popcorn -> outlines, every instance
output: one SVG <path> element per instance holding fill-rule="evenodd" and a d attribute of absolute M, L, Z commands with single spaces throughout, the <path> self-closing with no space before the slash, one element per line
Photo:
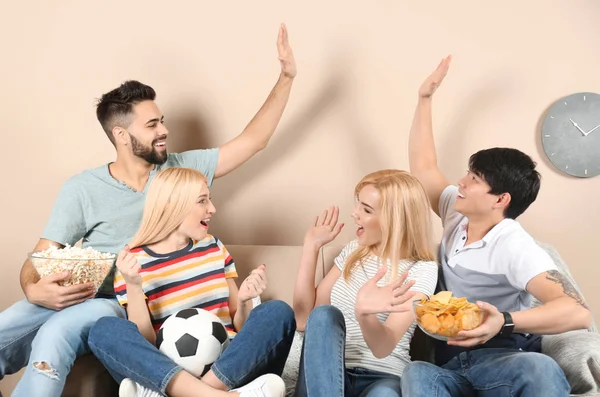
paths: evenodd
<path fill-rule="evenodd" d="M 68 279 L 59 281 L 59 285 L 66 286 L 87 283 L 93 283 L 97 291 L 98 289 L 110 271 L 116 258 L 116 254 L 99 252 L 91 247 L 84 248 L 74 247 L 68 245 L 62 249 L 55 246 L 51 246 L 46 250 L 30 253 L 29 257 L 33 265 L 41 277 L 68 271 L 72 276 Z"/>

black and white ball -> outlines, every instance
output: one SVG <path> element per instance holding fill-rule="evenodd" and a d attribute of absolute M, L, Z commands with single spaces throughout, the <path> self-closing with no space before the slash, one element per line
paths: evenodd
<path fill-rule="evenodd" d="M 212 313 L 199 308 L 191 308 L 182 310 L 168 317 L 159 330 L 157 335 L 156 344 L 157 348 L 187 371 L 197 377 L 201 377 L 209 371 L 211 366 L 219 357 L 229 344 L 229 337 L 226 329 L 218 317 Z"/>

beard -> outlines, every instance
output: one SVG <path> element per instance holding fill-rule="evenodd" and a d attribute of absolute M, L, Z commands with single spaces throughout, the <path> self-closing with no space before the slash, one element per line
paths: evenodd
<path fill-rule="evenodd" d="M 157 165 L 161 165 L 165 163 L 167 159 L 168 155 L 167 150 L 160 152 L 156 151 L 154 145 L 158 140 L 164 137 L 160 137 L 154 140 L 150 146 L 145 146 L 131 134 L 129 134 L 131 141 L 133 154 L 138 157 L 139 157 L 151 164 Z"/>

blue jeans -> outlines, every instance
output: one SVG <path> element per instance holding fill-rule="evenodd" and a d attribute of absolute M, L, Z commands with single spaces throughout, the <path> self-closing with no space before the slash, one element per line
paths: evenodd
<path fill-rule="evenodd" d="M 243 327 L 220 357 L 212 366 L 213 373 L 230 389 L 244 385 L 264 374 L 271 373 L 281 375 L 292 343 L 296 327 L 293 310 L 283 301 L 269 301 L 261 304 L 253 309 Z M 161 352 L 143 337 L 134 323 L 124 319 L 110 317 L 99 320 L 90 332 L 89 341 L 90 348 L 119 384 L 126 377 L 150 389 L 165 394 L 167 386 L 174 375 L 183 369 Z"/>
<path fill-rule="evenodd" d="M 346 334 L 344 317 L 340 310 L 330 305 L 325 305 L 314 308 L 307 321 L 302 350 L 296 394 L 297 397 L 351 397 L 355 396 L 366 397 L 401 397 L 400 378 L 394 375 L 361 368 L 345 368 L 345 342 Z"/>
<path fill-rule="evenodd" d="M 21 368 L 26 367 L 24 374 L 13 392 L 12 397 L 60 397 L 67 375 L 70 371 L 76 358 L 90 352 L 87 342 L 89 330 L 98 319 L 106 316 L 123 317 L 125 313 L 116 300 L 97 298 L 57 311 L 32 304 L 25 299 L 14 304 L 0 313 L 0 380 L 6 375 L 18 372 Z M 40 369 L 33 367 L 44 362 L 47 366 Z"/>
<path fill-rule="evenodd" d="M 406 395 L 412 397 L 426 396 L 431 397 L 468 396 L 497 397 L 501 396 L 548 397 L 569 396 L 570 387 L 563 372 L 557 363 L 551 358 L 540 353 L 527 352 L 511 349 L 482 348 L 468 352 L 464 352 L 453 358 L 446 364 L 441 367 L 425 362 L 412 362 L 405 368 L 402 378 L 402 392 Z"/>

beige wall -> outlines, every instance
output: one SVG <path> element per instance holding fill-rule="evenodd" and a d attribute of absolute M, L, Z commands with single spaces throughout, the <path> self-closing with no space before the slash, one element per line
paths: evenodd
<path fill-rule="evenodd" d="M 580 91 L 600 92 L 598 40 L 600 1 L 556 1 L 452 2 L 346 1 L 250 2 L 140 1 L 125 2 L 13 2 L 3 10 L 1 87 L 2 135 L 4 166 L 0 203 L 4 211 L 0 233 L 3 273 L 0 283 L 0 310 L 19 298 L 18 275 L 22 260 L 40 235 L 61 184 L 74 173 L 112 160 L 115 153 L 94 117 L 94 99 L 126 79 L 136 78 L 154 87 L 171 132 L 170 150 L 218 145 L 237 135 L 258 108 L 278 75 L 275 42 L 279 22 L 286 21 L 300 70 L 285 117 L 269 148 L 237 172 L 214 183 L 213 195 L 218 209 L 213 231 L 229 244 L 299 244 L 311 217 L 329 204 L 339 204 L 348 222 L 354 184 L 367 172 L 384 167 L 407 168 L 407 137 L 418 85 L 444 54 L 453 53 L 455 62 L 435 102 L 435 126 L 440 164 L 450 179 L 456 180 L 465 168 L 468 155 L 481 148 L 499 145 L 520 148 L 537 160 L 544 178 L 540 197 L 520 221 L 536 238 L 555 245 L 570 265 L 598 319 L 600 312 L 600 293 L 597 289 L 600 270 L 595 252 L 600 226 L 600 179 L 577 180 L 555 172 L 540 149 L 539 128 L 544 111 L 560 96 Z M 340 240 L 348 240 L 355 230 L 349 225 Z"/>

